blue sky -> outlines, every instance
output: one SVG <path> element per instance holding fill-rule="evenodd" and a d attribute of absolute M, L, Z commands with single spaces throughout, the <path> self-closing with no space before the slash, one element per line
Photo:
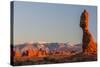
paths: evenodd
<path fill-rule="evenodd" d="M 50 42 L 70 42 L 81 43 L 82 39 L 82 30 L 79 25 L 80 21 L 80 16 L 83 10 L 86 9 L 89 13 L 89 29 L 93 36 L 96 42 L 97 38 L 97 29 L 96 31 L 97 27 L 97 11 L 95 6 L 87 6 L 75 5 L 59 4 L 42 3 L 30 2 L 21 2 L 15 1 L 14 4 L 14 44 L 18 44 L 28 42 L 37 42 L 41 41 Z"/>

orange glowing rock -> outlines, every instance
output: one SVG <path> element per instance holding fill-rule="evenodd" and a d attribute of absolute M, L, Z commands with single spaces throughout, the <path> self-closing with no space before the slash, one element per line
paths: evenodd
<path fill-rule="evenodd" d="M 84 10 L 81 15 L 80 20 L 80 27 L 81 27 L 83 31 L 83 35 L 82 44 L 83 52 L 87 54 L 96 54 L 97 48 L 96 44 L 92 35 L 89 31 L 88 26 L 88 18 L 89 16 L 87 10 Z"/>
<path fill-rule="evenodd" d="M 20 57 L 21 55 L 22 54 L 18 51 L 15 52 L 15 57 Z"/>
<path fill-rule="evenodd" d="M 33 50 L 32 49 L 28 50 L 28 56 L 31 57 L 36 57 L 37 55 L 37 50 Z"/>

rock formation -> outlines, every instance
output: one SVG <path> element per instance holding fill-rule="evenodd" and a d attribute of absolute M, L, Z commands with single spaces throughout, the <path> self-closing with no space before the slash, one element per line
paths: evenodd
<path fill-rule="evenodd" d="M 89 55 L 90 54 L 96 54 L 97 50 L 97 46 L 92 35 L 89 31 L 88 26 L 88 18 L 89 16 L 87 10 L 84 10 L 81 15 L 80 20 L 80 27 L 82 28 L 83 32 L 82 44 L 83 52 L 84 53 Z"/>
<path fill-rule="evenodd" d="M 21 53 L 19 51 L 15 51 L 15 57 L 21 57 Z"/>

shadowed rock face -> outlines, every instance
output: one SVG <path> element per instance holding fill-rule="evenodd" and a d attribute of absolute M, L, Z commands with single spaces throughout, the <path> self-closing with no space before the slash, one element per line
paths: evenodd
<path fill-rule="evenodd" d="M 89 32 L 88 25 L 88 16 L 89 18 L 88 13 L 86 10 L 84 10 L 81 15 L 80 20 L 80 27 L 82 28 L 83 32 L 82 44 L 83 52 L 87 54 L 96 54 L 97 47 L 93 37 L 91 33 Z"/>

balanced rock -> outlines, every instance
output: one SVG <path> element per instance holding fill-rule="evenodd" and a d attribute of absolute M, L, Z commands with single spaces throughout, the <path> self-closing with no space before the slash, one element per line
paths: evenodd
<path fill-rule="evenodd" d="M 87 10 L 84 10 L 81 15 L 80 20 L 80 27 L 82 28 L 83 32 L 82 45 L 83 53 L 88 54 L 88 55 L 91 54 L 96 54 L 97 50 L 97 46 L 95 41 L 94 40 L 93 36 L 92 35 L 89 31 L 88 26 L 88 18 L 89 16 Z"/>

